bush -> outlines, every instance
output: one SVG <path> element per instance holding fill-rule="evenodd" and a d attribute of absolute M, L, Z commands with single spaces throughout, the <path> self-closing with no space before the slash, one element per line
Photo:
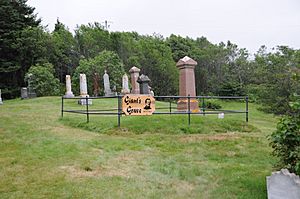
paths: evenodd
<path fill-rule="evenodd" d="M 204 107 L 207 109 L 211 109 L 215 110 L 220 109 L 223 107 L 216 101 L 218 100 L 212 99 L 208 99 L 210 100 L 205 100 L 204 103 L 205 103 Z M 202 100 L 200 100 L 199 103 L 199 107 L 202 107 L 203 108 Z"/>
<path fill-rule="evenodd" d="M 287 168 L 291 172 L 293 172 L 300 176 L 300 126 L 299 101 L 294 103 L 292 107 L 293 112 L 288 115 L 281 118 L 277 125 L 276 131 L 272 133 L 269 139 L 271 141 L 270 144 L 274 150 L 273 153 L 274 156 L 279 157 L 279 161 L 277 166 L 281 168 Z"/>
<path fill-rule="evenodd" d="M 33 88 L 37 95 L 38 96 L 42 96 L 59 95 L 60 93 L 60 84 L 58 79 L 54 77 L 54 70 L 53 65 L 49 63 L 46 63 L 41 65 L 39 64 L 30 67 L 29 71 L 26 73 L 25 77 L 25 81 L 30 83 L 31 87 Z"/>

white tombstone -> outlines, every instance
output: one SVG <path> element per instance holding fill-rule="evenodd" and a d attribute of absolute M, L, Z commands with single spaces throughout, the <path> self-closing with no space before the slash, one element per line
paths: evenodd
<path fill-rule="evenodd" d="M 89 97 L 88 93 L 87 92 L 87 86 L 86 75 L 84 74 L 80 74 L 80 96 L 83 97 L 87 97 L 85 96 Z"/>
<path fill-rule="evenodd" d="M 218 116 L 219 119 L 224 119 L 224 113 L 219 113 Z"/>
<path fill-rule="evenodd" d="M 66 75 L 66 92 L 64 97 L 67 98 L 73 98 L 74 96 L 73 92 L 72 94 L 71 85 L 71 79 L 70 75 Z"/>
<path fill-rule="evenodd" d="M 85 97 L 83 98 L 89 97 L 87 90 L 87 84 L 86 75 L 84 74 L 80 74 L 80 97 Z M 91 105 L 92 104 L 92 100 L 90 99 L 81 99 L 77 102 L 81 105 L 86 105 L 88 102 L 88 105 Z"/>
<path fill-rule="evenodd" d="M 0 105 L 4 104 L 3 103 L 1 95 L 1 88 L 0 90 Z"/>
<path fill-rule="evenodd" d="M 128 78 L 127 74 L 124 74 L 122 78 L 122 89 L 121 93 L 123 94 L 127 94 L 130 93 L 128 82 Z"/>
<path fill-rule="evenodd" d="M 112 96 L 114 95 L 111 90 L 110 86 L 109 75 L 108 75 L 106 70 L 105 69 L 105 74 L 103 76 L 104 86 L 104 90 L 105 96 Z"/>

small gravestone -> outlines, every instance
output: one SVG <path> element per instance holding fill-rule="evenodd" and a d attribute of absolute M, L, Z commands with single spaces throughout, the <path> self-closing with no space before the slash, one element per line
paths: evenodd
<path fill-rule="evenodd" d="M 28 99 L 28 92 L 26 87 L 22 87 L 21 90 L 21 99 Z"/>
<path fill-rule="evenodd" d="M 71 88 L 71 79 L 70 75 L 66 75 L 66 92 L 64 96 L 66 98 L 73 98 L 74 96 L 74 95 Z"/>
<path fill-rule="evenodd" d="M 283 170 L 277 172 L 273 172 L 271 176 L 267 176 L 267 185 L 268 199 L 300 199 L 300 181 L 299 176 L 289 172 L 287 169 L 281 169 Z"/>
<path fill-rule="evenodd" d="M 150 94 L 149 84 L 150 80 L 148 77 L 148 76 L 142 74 L 138 79 L 137 81 L 140 85 L 140 94 Z"/>
<path fill-rule="evenodd" d="M 93 80 L 94 93 L 93 93 L 95 97 L 99 96 L 100 91 L 100 87 L 99 84 L 100 78 L 99 73 L 94 73 Z"/>
<path fill-rule="evenodd" d="M 218 119 L 224 119 L 224 115 L 225 117 L 224 113 L 219 113 L 218 115 Z"/>
<path fill-rule="evenodd" d="M 87 86 L 86 75 L 84 74 L 80 74 L 80 97 L 84 98 L 89 97 L 88 93 L 87 92 Z M 90 99 L 81 99 L 77 102 L 81 105 L 88 105 L 86 104 L 90 105 L 92 104 L 92 100 Z"/>
<path fill-rule="evenodd" d="M 104 86 L 104 90 L 105 96 L 109 97 L 111 96 L 115 96 L 115 95 L 111 90 L 110 86 L 109 75 L 108 75 L 106 70 L 105 69 L 105 74 L 103 76 Z"/>
<path fill-rule="evenodd" d="M 3 103 L 1 95 L 2 93 L 1 92 L 1 88 L 0 90 L 0 105 L 4 104 Z"/>
<path fill-rule="evenodd" d="M 127 74 L 124 74 L 122 78 L 122 88 L 121 92 L 122 94 L 126 94 L 130 93 L 128 82 L 128 78 Z"/>
<path fill-rule="evenodd" d="M 154 96 L 154 90 L 153 92 L 152 87 L 149 86 L 150 95 L 153 96 Z"/>

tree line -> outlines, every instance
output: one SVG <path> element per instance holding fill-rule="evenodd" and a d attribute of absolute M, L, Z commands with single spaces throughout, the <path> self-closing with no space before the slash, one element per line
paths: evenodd
<path fill-rule="evenodd" d="M 187 55 L 199 63 L 195 70 L 197 95 L 249 95 L 251 100 L 263 104 L 262 108 L 266 111 L 276 113 L 284 113 L 289 110 L 289 102 L 295 93 L 299 91 L 299 86 L 292 76 L 299 74 L 300 66 L 300 50 L 291 48 L 287 46 L 280 46 L 270 51 L 263 45 L 251 58 L 246 48 L 240 48 L 235 44 L 229 41 L 216 44 L 211 43 L 205 37 L 193 38 L 179 36 L 173 34 L 166 38 L 158 34 L 148 35 L 141 35 L 136 32 L 110 32 L 98 22 L 77 26 L 73 35 L 64 24 L 57 20 L 54 30 L 50 32 L 45 29 L 34 13 L 34 8 L 27 5 L 27 0 L 1 0 L 0 5 L 0 85 L 4 99 L 20 97 L 20 88 L 26 86 L 28 78 L 25 74 L 32 73 L 36 75 L 34 85 L 39 86 L 43 83 L 44 87 L 39 95 L 47 95 L 62 94 L 64 90 L 65 75 L 69 74 L 73 77 L 72 82 L 75 93 L 79 91 L 78 87 L 79 73 L 87 73 L 89 93 L 93 93 L 92 83 L 94 73 L 99 73 L 101 83 L 104 70 L 108 71 L 113 85 L 120 89 L 122 75 L 133 66 L 140 68 L 142 73 L 148 75 L 151 80 L 151 85 L 156 95 L 178 95 L 178 70 L 175 65 L 177 61 Z"/>

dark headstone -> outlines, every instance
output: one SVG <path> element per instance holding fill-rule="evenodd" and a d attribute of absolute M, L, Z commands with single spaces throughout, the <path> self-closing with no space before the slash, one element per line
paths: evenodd
<path fill-rule="evenodd" d="M 28 99 L 28 92 L 26 87 L 22 87 L 21 90 L 21 99 Z"/>
<path fill-rule="evenodd" d="M 140 94 L 150 94 L 149 84 L 150 80 L 148 77 L 148 76 L 142 74 L 138 79 L 137 81 L 140 85 Z"/>

